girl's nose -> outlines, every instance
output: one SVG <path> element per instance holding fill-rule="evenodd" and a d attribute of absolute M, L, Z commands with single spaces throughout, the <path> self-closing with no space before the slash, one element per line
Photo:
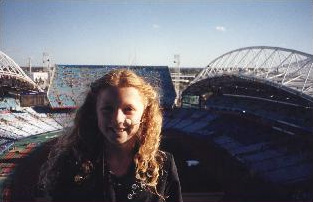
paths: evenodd
<path fill-rule="evenodd" d="M 112 121 L 114 121 L 117 125 L 121 125 L 123 126 L 126 120 L 127 120 L 125 115 L 123 111 L 120 109 L 116 109 L 114 115 L 113 113 Z"/>

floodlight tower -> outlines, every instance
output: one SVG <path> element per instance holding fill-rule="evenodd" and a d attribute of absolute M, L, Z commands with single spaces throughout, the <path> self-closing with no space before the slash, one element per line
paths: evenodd
<path fill-rule="evenodd" d="M 47 67 L 46 68 L 48 73 L 50 70 L 50 57 L 49 53 L 45 52 L 43 52 L 43 68 Z"/>
<path fill-rule="evenodd" d="M 175 89 L 177 94 L 176 101 L 176 105 L 179 105 L 180 95 L 180 56 L 179 54 L 175 54 L 174 57 L 174 62 L 176 65 L 175 70 L 176 70 L 174 75 L 176 76 L 176 78 L 174 77 L 175 79 L 174 78 L 175 84 Z"/>
<path fill-rule="evenodd" d="M 51 70 L 50 64 L 51 66 L 51 61 L 50 54 L 47 52 L 43 52 L 43 60 L 42 58 L 43 64 L 43 70 L 46 69 L 46 71 L 48 74 L 48 83 L 50 83 L 52 71 Z"/>
<path fill-rule="evenodd" d="M 31 75 L 32 71 L 31 61 L 31 57 L 28 57 L 28 63 L 29 71 L 29 75 Z"/>

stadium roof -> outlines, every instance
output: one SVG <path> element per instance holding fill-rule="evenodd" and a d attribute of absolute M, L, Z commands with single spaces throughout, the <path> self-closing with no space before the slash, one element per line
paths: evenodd
<path fill-rule="evenodd" d="M 4 53 L 0 51 L 0 77 L 5 76 L 13 77 L 13 78 L 24 81 L 30 84 L 33 88 L 41 90 L 39 86 L 32 81 L 31 78 L 29 78 L 19 66 L 19 65 L 15 63 L 13 59 L 12 59 Z"/>
<path fill-rule="evenodd" d="M 261 46 L 256 46 L 252 47 L 247 47 L 234 50 L 224 54 L 211 61 L 207 67 L 197 75 L 197 76 L 191 83 L 191 85 L 201 80 L 212 77 L 228 74 L 257 79 L 259 80 L 263 80 L 271 85 L 274 85 L 287 90 L 295 91 L 306 97 L 313 98 L 313 55 L 295 50 L 277 47 Z"/>

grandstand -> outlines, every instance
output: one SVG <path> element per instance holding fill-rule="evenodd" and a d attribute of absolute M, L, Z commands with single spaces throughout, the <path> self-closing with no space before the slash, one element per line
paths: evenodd
<path fill-rule="evenodd" d="M 129 67 L 121 66 L 102 66 L 88 65 L 90 66 L 82 65 L 57 65 L 53 72 L 53 78 L 52 83 L 48 91 L 48 97 L 50 104 L 52 108 L 75 108 L 80 105 L 86 95 L 86 93 L 90 86 L 90 83 L 104 75 L 107 72 L 113 69 L 127 68 L 133 70 L 138 74 L 142 76 L 150 83 L 157 88 L 160 93 L 160 97 L 162 106 L 169 108 L 173 107 L 174 100 L 176 96 L 173 87 L 170 76 L 168 67 L 162 66 L 127 66 Z"/>
<path fill-rule="evenodd" d="M 0 73 L 0 134 L 1 142 L 0 146 L 1 148 L 0 153 L 3 153 L 13 145 L 15 141 L 31 136 L 56 131 L 61 130 L 62 126 L 53 119 L 48 117 L 46 114 L 39 114 L 30 107 L 21 107 L 20 100 L 21 93 L 34 93 L 42 91 L 23 71 L 14 61 L 2 52 L 0 52 L 1 64 Z"/>
<path fill-rule="evenodd" d="M 274 47 L 260 47 L 243 48 L 228 52 L 212 61 L 206 68 L 201 71 L 182 94 L 182 109 L 166 117 L 165 127 L 189 135 L 195 135 L 206 139 L 208 145 L 215 148 L 213 158 L 223 158 L 224 160 L 217 160 L 215 165 L 207 166 L 208 170 L 213 170 L 212 175 L 216 175 L 217 181 L 222 188 L 228 193 L 224 200 L 287 200 L 302 201 L 313 200 L 313 161 L 312 157 L 313 151 L 311 146 L 313 142 L 313 108 L 312 89 L 313 75 L 312 71 L 313 65 L 313 56 L 308 54 L 293 50 Z M 198 110 L 214 114 L 215 119 L 207 118 L 192 121 L 192 116 L 185 116 L 181 110 L 192 110 L 188 114 L 199 114 Z M 228 170 L 226 164 L 230 166 Z"/>
<path fill-rule="evenodd" d="M 313 143 L 311 137 L 298 137 L 295 135 L 290 135 L 283 131 L 278 131 L 273 128 L 272 123 L 249 114 L 228 113 L 224 111 L 218 111 L 208 110 L 206 114 L 202 109 L 181 109 L 165 115 L 164 125 L 166 138 L 170 138 L 175 139 L 164 141 L 181 142 L 180 146 L 168 147 L 174 154 L 176 158 L 186 161 L 196 161 L 199 165 L 191 166 L 186 163 L 182 164 L 178 164 L 178 170 L 183 174 L 192 173 L 192 177 L 186 178 L 182 177 L 182 184 L 190 184 L 182 189 L 187 193 L 203 191 L 216 193 L 217 192 L 226 194 L 222 200 L 241 201 L 258 201 L 305 200 L 297 193 L 306 194 L 310 194 L 312 186 L 312 150 L 310 146 Z M 201 179 L 201 183 L 197 182 L 193 178 Z M 193 173 L 192 170 L 198 170 Z M 172 134 L 176 134 L 174 138 Z"/>
<path fill-rule="evenodd" d="M 267 47 L 261 46 L 243 48 L 231 51 L 217 58 L 201 71 L 182 93 L 181 102 L 183 106 L 172 109 L 175 97 L 175 93 L 168 67 L 158 66 L 127 66 L 159 89 L 164 113 L 162 149 L 173 153 L 175 158 L 182 185 L 183 199 L 189 201 L 313 201 L 313 160 L 312 156 L 313 130 L 312 66 L 313 62 L 312 55 L 293 50 L 276 47 Z M 21 107 L 18 99 L 14 97 L 17 91 L 14 83 L 1 87 L 2 97 L 0 104 L 0 143 L 2 153 L 0 167 L 3 201 L 34 201 L 33 193 L 41 164 L 45 161 L 51 145 L 61 133 L 60 130 L 71 126 L 74 115 L 73 110 L 79 107 L 89 87 L 90 83 L 112 69 L 125 68 L 125 66 L 63 65 L 56 65 L 51 76 L 52 80 L 47 93 L 49 103 L 48 107 Z M 36 89 L 40 91 L 37 87 L 29 84 L 22 89 L 28 91 Z M 186 74 L 194 74 L 196 70 L 192 69 Z M 14 93 L 9 93 L 9 89 L 14 89 Z"/>

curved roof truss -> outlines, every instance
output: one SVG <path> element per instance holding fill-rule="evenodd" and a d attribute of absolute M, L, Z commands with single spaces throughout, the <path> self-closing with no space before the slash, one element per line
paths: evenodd
<path fill-rule="evenodd" d="M 8 56 L 4 53 L 0 51 L 0 76 L 5 75 L 3 76 L 8 76 L 16 78 L 16 79 L 24 81 L 30 84 L 33 88 L 41 90 L 36 83 L 34 83 L 16 63 Z"/>
<path fill-rule="evenodd" d="M 247 47 L 234 50 L 226 53 L 211 61 L 207 67 L 201 71 L 191 83 L 191 85 L 201 80 L 208 78 L 227 74 L 231 74 L 263 80 L 272 83 L 276 86 L 280 86 L 285 89 L 289 89 L 293 92 L 297 92 L 306 97 L 313 98 L 313 55 L 294 50 L 277 47 L 261 46 L 255 46 L 253 47 Z"/>

